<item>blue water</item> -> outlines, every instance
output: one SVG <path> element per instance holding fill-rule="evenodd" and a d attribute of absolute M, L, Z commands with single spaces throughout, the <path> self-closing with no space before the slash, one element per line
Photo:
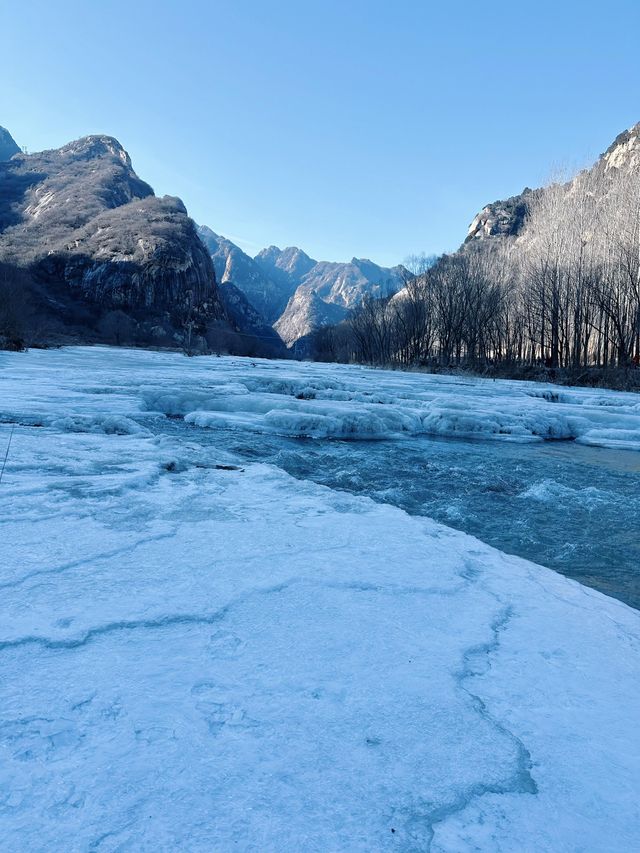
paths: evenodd
<path fill-rule="evenodd" d="M 240 462 L 259 461 L 272 463 L 295 477 L 400 507 L 411 514 L 427 516 L 472 535 L 507 553 L 515 554 L 553 569 L 640 609 L 640 453 L 594 448 L 566 442 L 537 442 L 481 441 L 420 437 L 383 441 L 349 441 L 301 439 L 233 431 L 202 429 L 167 419 L 164 429 L 190 433 L 188 438 L 232 452 Z"/>

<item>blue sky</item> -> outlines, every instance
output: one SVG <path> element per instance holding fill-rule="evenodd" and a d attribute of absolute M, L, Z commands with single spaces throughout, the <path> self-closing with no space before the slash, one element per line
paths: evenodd
<path fill-rule="evenodd" d="M 14 3 L 0 0 L 0 54 L 3 60 L 3 84 L 0 90 L 0 122 L 30 151 L 54 147 L 88 133 L 116 135 L 130 153 L 137 171 L 160 194 L 180 195 L 196 220 L 231 238 L 253 255 L 264 245 L 299 245 L 317 259 L 345 260 L 355 255 L 391 265 L 411 252 L 442 252 L 458 247 L 475 212 L 487 202 L 544 182 L 555 169 L 585 165 L 603 151 L 620 131 L 640 120 L 640 66 L 637 43 L 640 26 L 640 2 L 543 2 L 435 3 L 394 0 L 298 2 L 115 0 Z"/>

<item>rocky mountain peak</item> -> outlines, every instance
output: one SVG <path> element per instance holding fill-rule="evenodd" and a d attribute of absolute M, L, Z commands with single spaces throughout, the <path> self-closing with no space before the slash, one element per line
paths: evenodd
<path fill-rule="evenodd" d="M 32 154 L 18 154 L 0 164 L 0 261 L 28 271 L 33 280 L 39 311 L 63 327 L 82 328 L 82 335 L 92 335 L 106 313 L 116 310 L 127 313 L 149 332 L 151 328 L 160 330 L 163 340 L 181 332 L 186 322 L 205 330 L 209 322 L 224 320 L 224 309 L 219 298 L 213 264 L 180 198 L 155 196 L 151 187 L 136 175 L 124 147 L 113 137 L 94 134 L 72 142 L 62 147 Z"/>
<path fill-rule="evenodd" d="M 474 218 L 468 230 L 466 241 L 502 236 L 510 237 L 518 235 L 524 226 L 528 210 L 528 203 L 534 191 L 526 186 L 521 194 L 499 201 L 494 202 L 484 207 Z"/>
<path fill-rule="evenodd" d="M 324 301 L 313 287 L 306 285 L 300 285 L 290 299 L 284 312 L 273 327 L 288 347 L 293 346 L 323 326 L 336 324 L 343 320 L 348 314 L 348 310 L 337 304 Z M 306 345 L 302 344 L 297 349 L 298 354 L 303 354 Z"/>
<path fill-rule="evenodd" d="M 101 157 L 112 157 L 122 162 L 128 169 L 132 168 L 131 159 L 119 141 L 113 137 L 105 135 L 89 135 L 69 143 L 56 151 L 62 156 L 69 156 L 75 159 L 89 160 Z"/>
<path fill-rule="evenodd" d="M 640 123 L 638 123 L 618 135 L 612 144 L 607 150 L 602 157 L 606 170 L 613 168 L 637 168 L 640 164 Z"/>
<path fill-rule="evenodd" d="M 546 190 L 540 189 L 533 190 L 527 187 L 520 194 L 501 201 L 494 202 L 484 207 L 474 218 L 467 233 L 466 243 L 487 238 L 500 237 L 511 238 L 520 236 L 524 229 L 531 203 Z M 621 170 L 640 169 L 640 122 L 619 134 L 606 151 L 591 168 L 580 174 L 587 174 L 593 170 L 603 170 L 605 174 L 612 169 Z M 567 190 L 575 184 L 576 178 L 566 184 Z"/>
<path fill-rule="evenodd" d="M 20 149 L 11 135 L 8 130 L 1 126 L 0 127 L 0 161 L 5 161 L 10 159 L 15 154 L 20 153 Z"/>
<path fill-rule="evenodd" d="M 278 247 L 274 245 L 270 245 L 270 246 L 261 250 L 255 257 L 255 259 L 261 258 L 260 259 L 266 262 L 276 263 L 283 251 Z"/>
<path fill-rule="evenodd" d="M 254 261 L 269 275 L 275 280 L 293 287 L 297 286 L 305 275 L 315 266 L 316 261 L 312 259 L 303 251 L 296 247 L 288 247 L 282 250 L 275 246 L 271 246 L 257 254 Z"/>
<path fill-rule="evenodd" d="M 378 282 L 384 275 L 382 268 L 369 259 L 365 258 L 359 258 L 353 257 L 350 263 L 359 270 L 361 274 L 371 282 Z"/>

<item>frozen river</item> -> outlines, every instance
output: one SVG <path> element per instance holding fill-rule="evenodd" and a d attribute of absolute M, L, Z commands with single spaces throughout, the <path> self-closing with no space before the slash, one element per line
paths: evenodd
<path fill-rule="evenodd" d="M 224 447 L 242 461 L 265 461 L 279 466 L 292 475 L 400 507 L 411 514 L 425 515 L 471 534 L 505 552 L 515 554 L 545 565 L 640 609 L 640 454 L 627 450 L 596 448 L 561 442 L 521 443 L 416 436 L 406 440 L 342 441 L 323 439 L 297 439 L 268 435 L 242 435 L 223 429 L 214 432 L 186 426 L 191 439 Z M 185 430 L 184 422 L 172 423 L 168 431 Z"/>
<path fill-rule="evenodd" d="M 189 440 L 226 449 L 240 462 L 261 461 L 276 465 L 293 476 L 397 506 L 414 515 L 424 515 L 471 534 L 501 550 L 543 564 L 640 609 L 640 402 L 637 395 L 516 383 L 473 381 L 414 374 L 409 376 L 351 368 L 305 365 L 294 368 L 274 364 L 252 368 L 244 364 L 248 385 L 261 391 L 258 401 L 234 390 L 233 400 L 209 397 L 204 404 L 216 414 L 147 421 L 152 430 L 186 436 Z M 414 414 L 418 405 L 444 413 L 433 436 L 411 423 L 386 435 L 384 409 Z M 161 397 L 165 407 L 174 411 L 190 408 L 178 397 L 173 408 L 168 397 Z M 285 375 L 302 370 L 304 380 L 273 380 L 280 371 Z M 468 403 L 462 418 L 456 419 L 458 394 Z M 283 405 L 290 408 L 272 428 L 268 416 L 283 411 Z M 247 423 L 255 406 L 257 425 Z M 495 421 L 492 402 L 504 420 Z M 336 388 L 325 387 L 333 374 Z M 384 401 L 370 404 L 367 394 Z M 340 407 L 331 408 L 336 396 Z"/>
<path fill-rule="evenodd" d="M 636 395 L 375 371 L 358 368 L 92 348 L 0 354 L 0 454 L 8 453 L 0 491 L 0 844 L 15 853 L 150 851 L 240 851 L 492 853 L 626 853 L 639 847 L 640 613 L 623 602 L 638 603 L 636 530 L 640 449 L 640 406 Z"/>
<path fill-rule="evenodd" d="M 124 352 L 114 366 L 117 399 L 130 421 L 155 434 L 195 443 L 212 453 L 222 449 L 239 464 L 255 461 L 271 463 L 295 477 L 397 506 L 411 514 L 427 516 L 472 535 L 500 549 L 549 567 L 640 608 L 640 400 L 639 395 L 588 389 L 569 389 L 537 384 L 387 372 L 355 367 L 230 359 L 193 360 L 172 356 L 169 376 L 163 375 L 163 356 L 157 356 L 158 369 L 146 369 L 142 385 L 134 372 L 145 359 L 144 353 Z M 87 418 L 99 410 L 103 388 L 87 382 Z M 60 419 L 43 406 L 33 410 L 36 424 Z M 63 428 L 80 431 L 90 428 L 77 413 Z"/>

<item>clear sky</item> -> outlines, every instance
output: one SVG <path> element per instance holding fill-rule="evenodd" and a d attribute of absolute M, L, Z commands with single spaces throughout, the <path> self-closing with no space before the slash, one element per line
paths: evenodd
<path fill-rule="evenodd" d="M 412 252 L 438 253 L 458 247 L 474 214 L 486 203 L 542 183 L 556 168 L 582 166 L 603 151 L 620 131 L 640 120 L 640 2 L 536 1 L 447 2 L 331 0 L 211 0 L 58 0 L 0 1 L 0 52 L 3 68 L 0 96 L 0 122 L 30 151 L 56 147 L 82 135 L 104 132 L 117 137 L 130 153 L 137 172 L 160 194 L 180 195 L 193 217 L 255 254 L 264 245 L 298 245 L 319 260 L 348 260 L 354 255 L 392 265 Z"/>

